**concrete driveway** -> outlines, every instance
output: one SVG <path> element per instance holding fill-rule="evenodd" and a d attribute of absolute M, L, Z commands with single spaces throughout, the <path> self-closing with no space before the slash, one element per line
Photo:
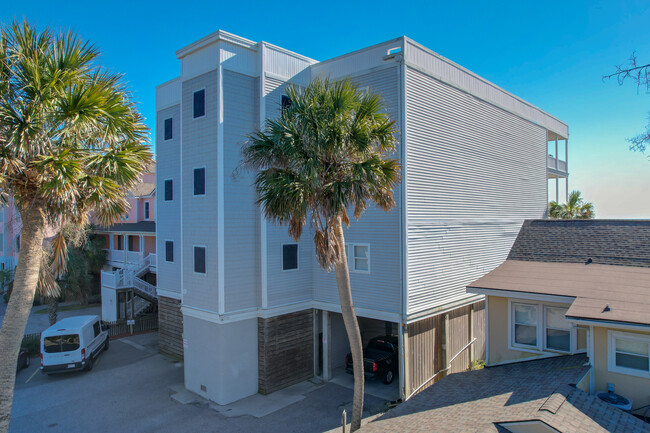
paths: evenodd
<path fill-rule="evenodd" d="M 345 408 L 351 414 L 352 390 L 333 383 L 322 384 L 305 382 L 290 389 L 264 397 L 258 395 L 233 406 L 220 406 L 200 400 L 182 404 L 171 398 L 183 383 L 183 369 L 181 365 L 157 353 L 157 333 L 150 333 L 112 341 L 109 350 L 100 355 L 92 371 L 49 376 L 42 376 L 38 370 L 38 358 L 33 358 L 31 367 L 20 372 L 17 377 L 10 432 L 59 432 L 82 431 L 105 432 L 250 432 L 254 431 L 275 432 L 322 432 L 340 428 L 341 411 Z M 386 400 L 366 394 L 365 403 L 367 418 L 372 418 L 386 408 Z M 259 405 L 275 405 L 272 412 L 261 410 L 262 415 L 254 416 Z M 277 403 L 280 398 L 287 403 Z"/>

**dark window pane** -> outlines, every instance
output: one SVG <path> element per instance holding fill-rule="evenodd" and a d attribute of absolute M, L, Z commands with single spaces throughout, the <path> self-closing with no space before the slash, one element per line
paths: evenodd
<path fill-rule="evenodd" d="M 194 247 L 194 272 L 201 273 L 206 273 L 206 249 L 203 247 Z"/>
<path fill-rule="evenodd" d="M 521 325 L 515 324 L 515 343 L 525 345 L 536 346 L 537 344 L 536 335 L 537 337 L 537 328 L 534 326 L 525 325 Z"/>
<path fill-rule="evenodd" d="M 79 334 L 72 334 L 70 335 L 65 335 L 61 337 L 61 351 L 63 352 L 74 351 L 79 349 L 80 345 Z"/>
<path fill-rule="evenodd" d="M 164 197 L 165 201 L 169 201 L 173 200 L 173 181 L 171 180 L 165 180 L 164 185 L 165 186 Z"/>
<path fill-rule="evenodd" d="M 148 220 L 150 217 L 150 204 L 149 202 L 145 202 L 144 207 L 144 218 Z"/>
<path fill-rule="evenodd" d="M 101 332 L 100 328 L 100 324 L 99 322 L 95 322 L 93 325 L 94 332 L 94 336 L 97 337 L 100 333 Z"/>
<path fill-rule="evenodd" d="M 281 104 L 282 110 L 284 110 L 288 108 L 292 105 L 292 101 L 291 100 L 288 96 L 284 95 L 282 95 L 281 100 Z"/>
<path fill-rule="evenodd" d="M 172 139 L 173 135 L 172 124 L 172 118 L 169 118 L 164 120 L 164 140 L 168 140 Z"/>
<path fill-rule="evenodd" d="M 649 358 L 647 357 L 628 354 L 620 353 L 616 352 L 616 366 L 628 368 L 643 371 L 649 371 Z"/>
<path fill-rule="evenodd" d="M 564 330 L 546 329 L 547 334 L 546 343 L 548 349 L 569 352 L 570 350 L 570 332 Z"/>
<path fill-rule="evenodd" d="M 200 117 L 205 115 L 205 90 L 204 89 L 194 92 L 193 97 L 193 117 L 195 118 Z"/>
<path fill-rule="evenodd" d="M 166 241 L 165 243 L 165 247 L 166 261 L 170 262 L 174 262 L 173 251 L 173 242 L 171 241 Z"/>
<path fill-rule="evenodd" d="M 61 337 L 59 336 L 53 336 L 51 337 L 45 337 L 43 341 L 44 351 L 47 353 L 57 353 L 61 352 Z"/>
<path fill-rule="evenodd" d="M 290 270 L 298 268 L 298 244 L 289 244 L 287 245 L 283 245 L 283 270 Z"/>
<path fill-rule="evenodd" d="M 194 195 L 205 195 L 205 168 L 200 168 L 198 169 L 194 169 Z"/>

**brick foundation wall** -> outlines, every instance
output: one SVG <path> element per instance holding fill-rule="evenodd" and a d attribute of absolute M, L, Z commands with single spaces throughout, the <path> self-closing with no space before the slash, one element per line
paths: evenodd
<path fill-rule="evenodd" d="M 258 318 L 258 375 L 259 393 L 268 394 L 313 377 L 313 311 L 311 309 L 266 319 Z"/>
<path fill-rule="evenodd" d="M 183 320 L 180 305 L 180 300 L 159 296 L 158 301 L 159 331 L 159 351 L 164 354 L 169 355 L 173 357 L 182 359 L 184 355 L 182 339 L 183 327 Z"/>

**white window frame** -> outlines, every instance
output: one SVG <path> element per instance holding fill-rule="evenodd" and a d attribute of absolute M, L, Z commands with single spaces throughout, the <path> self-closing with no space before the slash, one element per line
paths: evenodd
<path fill-rule="evenodd" d="M 607 340 L 608 348 L 608 371 L 610 372 L 650 379 L 650 371 L 646 372 L 639 370 L 622 367 L 616 365 L 616 339 L 621 339 L 637 341 L 648 344 L 649 348 L 648 355 L 650 359 L 650 337 L 644 335 L 617 331 L 608 330 L 608 336 Z"/>
<path fill-rule="evenodd" d="M 170 239 L 164 239 L 164 261 L 167 263 L 175 263 L 175 260 L 170 261 L 168 260 L 167 259 L 166 243 L 169 242 L 173 243 L 172 244 L 172 254 L 174 257 L 175 244 L 174 240 Z"/>
<path fill-rule="evenodd" d="M 207 276 L 208 272 L 208 260 L 207 249 L 207 245 L 195 244 L 197 245 L 192 245 L 192 271 L 195 275 L 206 276 Z M 196 272 L 194 249 L 196 248 L 204 248 L 205 252 L 205 273 Z"/>
<path fill-rule="evenodd" d="M 565 309 L 571 306 L 550 305 L 532 300 L 508 298 L 508 349 L 516 351 L 520 351 L 538 354 L 555 354 L 562 355 L 582 353 L 586 353 L 588 349 L 577 350 L 577 326 L 571 325 L 570 330 L 570 352 L 546 348 L 546 308 L 550 308 Z M 535 346 L 514 343 L 515 334 L 514 329 L 514 304 L 520 304 L 534 306 L 537 308 L 537 345 Z"/>
<path fill-rule="evenodd" d="M 354 273 L 367 274 L 371 274 L 371 260 L 370 243 L 349 243 L 348 246 L 347 257 L 348 255 L 348 267 L 350 272 Z M 355 246 L 367 247 L 368 251 L 367 257 L 368 263 L 368 270 L 357 270 L 355 266 L 355 262 L 354 249 Z"/>
<path fill-rule="evenodd" d="M 164 142 L 171 141 L 173 140 L 174 134 L 174 127 L 173 116 L 171 117 L 165 118 L 163 122 L 163 140 Z M 165 124 L 167 120 L 171 120 L 172 124 L 172 131 L 171 138 L 167 139 L 165 137 Z"/>
<path fill-rule="evenodd" d="M 200 167 L 196 167 L 192 168 L 192 196 L 195 197 L 205 197 L 207 194 L 207 170 L 206 166 L 198 166 Z M 202 194 L 195 194 L 194 191 L 194 171 L 198 169 L 203 169 L 204 171 L 204 193 Z"/>
<path fill-rule="evenodd" d="M 542 344 L 545 351 L 550 352 L 555 352 L 569 354 L 575 351 L 574 342 L 577 347 L 577 335 L 575 339 L 574 336 L 573 327 L 570 322 L 568 331 L 570 338 L 570 344 L 569 351 L 564 351 L 547 347 L 547 337 L 546 332 L 548 328 L 547 323 L 547 317 L 546 313 L 548 309 L 564 310 L 568 310 L 568 307 L 562 307 L 546 305 L 543 304 L 543 336 L 543 340 Z M 566 331 L 562 329 L 556 328 L 550 328 L 555 330 Z"/>
<path fill-rule="evenodd" d="M 282 243 L 280 248 L 281 250 L 280 254 L 281 260 L 280 267 L 281 265 L 281 271 L 284 272 L 294 272 L 299 270 L 300 268 L 300 256 L 299 249 L 300 251 L 299 243 L 295 242 L 290 242 L 286 243 Z M 286 245 L 296 245 L 297 247 L 297 267 L 292 269 L 287 269 L 286 271 L 283 267 L 284 261 L 283 253 L 284 251 L 283 247 Z"/>
<path fill-rule="evenodd" d="M 144 220 L 150 221 L 149 220 L 151 219 L 151 206 L 149 201 L 145 201 L 143 207 L 143 214 Z"/>
<path fill-rule="evenodd" d="M 207 91 L 206 87 L 202 87 L 197 89 L 192 92 L 192 120 L 196 120 L 204 118 L 207 116 Z M 194 114 L 194 94 L 201 91 L 202 89 L 204 92 L 204 114 L 201 116 L 195 117 Z"/>
<path fill-rule="evenodd" d="M 163 179 L 163 189 L 162 193 L 163 198 L 163 202 L 174 202 L 175 200 L 174 187 L 174 179 L 172 178 L 166 178 L 168 179 Z M 165 191 L 167 181 L 171 181 L 172 189 L 172 198 L 171 200 L 167 200 L 165 197 L 166 189 Z"/>

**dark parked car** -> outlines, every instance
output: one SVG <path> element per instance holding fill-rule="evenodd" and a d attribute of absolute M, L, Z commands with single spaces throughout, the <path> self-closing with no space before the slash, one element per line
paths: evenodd
<path fill-rule="evenodd" d="M 26 348 L 21 348 L 19 354 L 17 364 L 17 371 L 22 370 L 20 369 L 26 368 L 30 365 L 30 361 L 29 352 Z"/>
<path fill-rule="evenodd" d="M 398 361 L 399 357 L 398 350 L 398 338 L 394 336 L 383 336 L 377 337 L 370 340 L 367 346 L 363 351 L 364 365 L 364 372 L 366 377 L 370 377 L 381 378 L 385 384 L 390 384 L 398 373 Z M 353 374 L 353 367 L 352 356 L 349 352 L 345 359 L 347 372 Z"/>

